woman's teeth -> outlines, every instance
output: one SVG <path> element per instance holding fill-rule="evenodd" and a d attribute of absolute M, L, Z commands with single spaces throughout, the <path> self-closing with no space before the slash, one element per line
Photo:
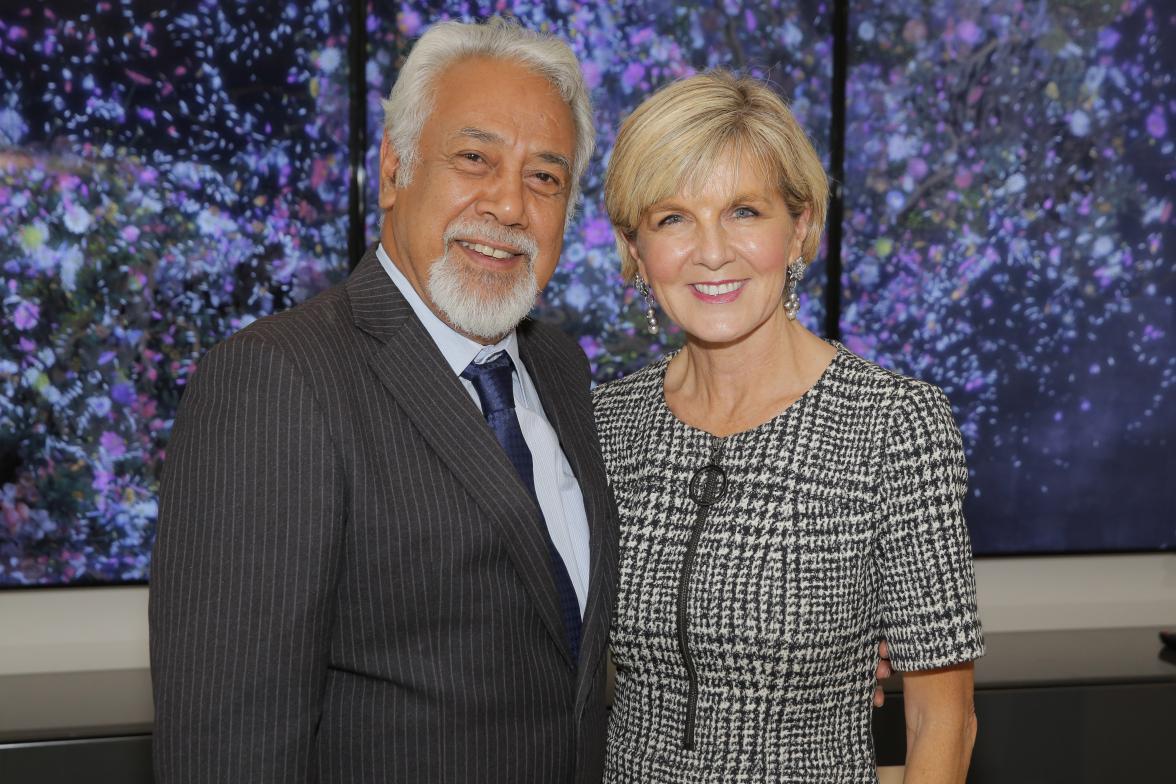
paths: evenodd
<path fill-rule="evenodd" d="M 735 281 L 726 283 L 712 284 L 702 283 L 692 284 L 695 289 L 704 295 L 713 296 L 718 296 L 735 291 L 742 287 L 745 281 Z"/>

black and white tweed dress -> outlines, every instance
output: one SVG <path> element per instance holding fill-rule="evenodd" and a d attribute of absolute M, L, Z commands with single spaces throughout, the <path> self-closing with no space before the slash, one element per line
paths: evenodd
<path fill-rule="evenodd" d="M 870 706 L 878 639 L 888 639 L 894 666 L 900 670 L 930 669 L 974 659 L 983 654 L 970 545 L 961 509 L 967 476 L 961 440 L 946 398 L 938 388 L 891 373 L 837 345 L 837 354 L 817 383 L 783 413 L 756 428 L 720 439 L 678 421 L 663 401 L 666 359 L 594 391 L 595 415 L 609 478 L 621 515 L 619 595 L 611 641 L 618 676 L 609 728 L 606 781 L 645 784 L 703 782 L 876 782 Z M 725 494 L 703 511 L 691 496 L 691 483 L 703 504 L 714 499 L 721 475 L 699 468 L 718 464 L 726 476 Z"/>

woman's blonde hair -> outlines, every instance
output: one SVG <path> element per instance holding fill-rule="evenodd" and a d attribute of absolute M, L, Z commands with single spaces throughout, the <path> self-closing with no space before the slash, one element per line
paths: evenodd
<path fill-rule="evenodd" d="M 784 101 L 761 81 L 717 70 L 674 81 L 647 98 L 621 125 L 604 181 L 605 206 L 614 229 L 625 281 L 633 280 L 638 266 L 625 241 L 633 239 L 643 214 L 654 204 L 707 181 L 716 165 L 728 153 L 757 167 L 776 186 L 794 218 L 809 210 L 808 230 L 801 253 L 810 261 L 817 253 L 827 211 L 828 179 L 815 149 Z"/>

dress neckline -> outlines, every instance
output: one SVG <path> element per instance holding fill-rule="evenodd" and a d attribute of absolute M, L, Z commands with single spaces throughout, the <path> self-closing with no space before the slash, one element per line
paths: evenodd
<path fill-rule="evenodd" d="M 723 436 L 716 435 L 686 422 L 675 414 L 666 401 L 664 384 L 669 363 L 678 352 L 664 357 L 656 374 L 656 401 L 658 410 L 678 427 L 688 433 L 705 437 L 715 443 L 755 434 L 772 429 L 782 420 L 797 412 L 824 387 L 828 384 L 834 368 L 843 361 L 843 356 L 849 353 L 848 349 L 838 341 L 826 338 L 821 338 L 837 350 L 818 378 L 807 390 L 783 409 L 766 420 L 748 428 Z"/>

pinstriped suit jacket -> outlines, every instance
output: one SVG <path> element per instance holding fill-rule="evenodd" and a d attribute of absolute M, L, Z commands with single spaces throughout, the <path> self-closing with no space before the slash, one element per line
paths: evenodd
<path fill-rule="evenodd" d="M 573 664 L 565 642 L 540 514 L 471 399 L 375 258 L 373 248 L 346 282 L 287 312 L 260 320 L 207 353 L 184 396 L 164 472 L 150 596 L 151 655 L 155 705 L 154 766 L 158 782 L 422 782 L 583 783 L 600 781 L 605 734 L 604 656 L 615 586 L 616 522 L 592 421 L 587 363 L 575 343 L 552 328 L 529 321 L 519 328 L 521 354 L 583 491 L 591 537 L 591 569 L 580 662 Z"/>

